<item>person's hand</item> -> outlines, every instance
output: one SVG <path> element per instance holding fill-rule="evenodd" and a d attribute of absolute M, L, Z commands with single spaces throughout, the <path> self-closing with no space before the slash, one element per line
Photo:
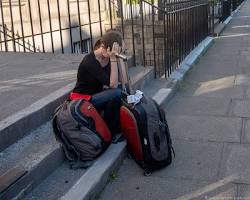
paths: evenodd
<path fill-rule="evenodd" d="M 108 47 L 107 52 L 110 57 L 111 60 L 116 60 L 116 54 L 119 54 L 121 50 L 121 48 L 117 42 L 114 42 L 111 50 L 110 51 L 110 47 Z"/>

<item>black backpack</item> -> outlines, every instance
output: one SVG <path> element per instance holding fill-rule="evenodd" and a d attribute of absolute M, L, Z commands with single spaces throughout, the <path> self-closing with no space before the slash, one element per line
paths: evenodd
<path fill-rule="evenodd" d="M 95 158 L 99 156 L 109 145 L 111 141 L 111 134 L 107 126 L 99 114 L 91 103 L 87 101 L 83 100 L 75 100 L 71 101 L 66 101 L 60 106 L 56 110 L 53 119 L 53 128 L 55 135 L 56 139 L 61 143 L 66 157 L 70 162 L 71 168 L 86 168 L 90 166 Z"/>

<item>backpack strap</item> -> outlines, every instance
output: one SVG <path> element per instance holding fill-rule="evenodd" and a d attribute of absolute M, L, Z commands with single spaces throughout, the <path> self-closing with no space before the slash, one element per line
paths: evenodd
<path fill-rule="evenodd" d="M 160 120 L 159 124 L 160 126 L 164 126 L 167 134 L 168 146 L 169 146 L 171 155 L 173 154 L 173 155 L 175 159 L 175 151 L 172 144 L 172 140 L 170 134 L 169 128 L 167 123 L 164 110 L 161 108 L 160 107 L 157 102 L 153 99 L 152 99 L 157 109 L 159 116 L 160 116 Z M 172 161 L 172 158 L 171 159 Z"/>
<path fill-rule="evenodd" d="M 170 133 L 168 125 L 165 117 L 165 113 L 164 110 L 158 107 L 158 109 L 159 109 L 163 124 L 162 122 L 163 127 L 164 125 L 167 132 L 169 141 L 169 145 L 172 153 L 173 153 L 174 159 L 175 157 L 175 151 L 172 144 L 172 140 L 170 136 Z"/>

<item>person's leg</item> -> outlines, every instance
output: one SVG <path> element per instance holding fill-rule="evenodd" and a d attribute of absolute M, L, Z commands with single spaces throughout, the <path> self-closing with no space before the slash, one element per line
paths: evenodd
<path fill-rule="evenodd" d="M 117 88 L 115 89 L 111 89 L 105 90 L 92 96 L 91 101 L 91 102 L 95 107 L 98 110 L 103 110 L 104 112 L 104 119 L 113 135 L 120 131 L 119 128 L 119 111 L 121 104 L 121 89 Z"/>

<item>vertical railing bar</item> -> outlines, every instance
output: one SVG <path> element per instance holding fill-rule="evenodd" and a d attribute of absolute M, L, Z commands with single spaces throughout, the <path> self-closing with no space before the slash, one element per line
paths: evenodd
<path fill-rule="evenodd" d="M 169 19 L 169 15 L 168 13 L 166 14 L 167 20 L 166 18 L 167 24 L 166 23 L 167 32 L 167 39 L 166 37 L 167 41 L 167 47 L 166 45 L 167 51 L 167 60 L 168 76 L 169 76 L 171 71 L 170 58 L 170 37 L 169 28 L 170 30 L 169 23 L 170 25 L 169 21 L 170 17 Z M 166 7 L 166 11 L 168 11 L 168 7 Z"/>
<path fill-rule="evenodd" d="M 174 28 L 175 33 L 174 36 L 174 49 L 175 47 L 174 56 L 175 56 L 174 59 L 174 69 L 176 69 L 178 64 L 177 65 L 178 53 L 178 48 L 177 33 L 178 28 L 177 25 L 177 12 L 175 12 L 174 17 L 174 25 L 175 23 Z M 177 10 L 177 5 L 176 3 L 174 7 L 175 11 Z M 178 0 L 174 0 L 174 3 L 178 2 L 176 1 Z"/>
<path fill-rule="evenodd" d="M 3 28 L 4 34 L 6 38 L 7 32 L 7 25 L 5 24 Z M 7 37 L 5 40 L 6 47 L 7 53 L 8 51 L 8 46 Z"/>
<path fill-rule="evenodd" d="M 20 18 L 21 28 L 22 36 L 23 48 L 24 52 L 26 52 L 25 45 L 24 31 L 23 24 L 22 12 L 21 5 L 21 0 L 17 1 L 19 2 L 19 12 Z"/>
<path fill-rule="evenodd" d="M 103 35 L 102 30 L 102 20 L 101 13 L 100 0 L 98 0 L 98 7 L 99 21 L 100 31 L 101 37 Z"/>
<path fill-rule="evenodd" d="M 208 26 L 206 26 L 208 23 L 208 17 L 209 13 L 208 15 L 208 9 L 207 9 L 209 5 L 208 3 L 207 6 L 204 7 L 204 10 L 205 12 L 203 16 L 203 35 L 202 36 L 204 40 L 205 36 L 208 36 L 209 34 L 208 30 Z"/>
<path fill-rule="evenodd" d="M 36 48 L 34 34 L 33 22 L 31 9 L 30 0 L 28 0 L 29 11 L 29 15 L 31 28 L 32 40 L 33 44 L 34 52 L 36 52 Z"/>
<path fill-rule="evenodd" d="M 124 38 L 124 19 L 123 6 L 123 2 L 124 1 L 120 0 L 121 12 L 121 20 L 122 32 L 123 40 Z"/>
<path fill-rule="evenodd" d="M 109 12 L 110 16 L 109 14 L 110 20 L 110 26 L 112 30 L 113 28 L 112 19 L 112 15 L 111 4 L 111 0 L 109 0 Z"/>
<path fill-rule="evenodd" d="M 211 33 L 211 32 L 208 27 L 208 25 L 206 31 L 207 29 L 207 35 L 210 35 Z M 210 11 L 207 9 L 207 16 L 208 16 Z M 207 25 L 209 23 L 207 18 Z M 208 7 L 209 9 L 209 4 Z M 213 35 L 214 35 L 214 34 L 213 33 Z"/>
<path fill-rule="evenodd" d="M 166 64 L 167 66 L 166 59 L 167 56 L 166 55 L 167 50 L 166 49 L 166 15 L 164 11 L 163 15 L 163 19 L 164 29 L 164 34 L 163 32 L 164 36 L 163 38 L 164 40 L 164 53 L 163 51 L 164 58 L 163 56 L 164 62 L 163 61 L 164 65 L 164 73 L 166 79 L 167 77 L 167 71 L 166 73 L 167 69 Z M 164 10 L 165 12 L 165 9 Z"/>
<path fill-rule="evenodd" d="M 189 22 L 190 16 L 190 9 L 186 10 L 186 19 L 185 23 L 189 25 L 186 25 L 186 55 L 188 55 L 189 49 L 190 40 L 189 37 L 190 33 L 189 35 L 190 31 L 190 20 Z M 189 6 L 189 2 L 187 5 Z"/>
<path fill-rule="evenodd" d="M 186 20 L 185 22 L 186 18 L 186 12 L 187 12 L 185 9 L 182 15 L 181 21 L 183 25 L 183 33 L 184 31 L 183 36 L 183 61 L 185 59 L 186 55 L 186 32 L 187 34 L 186 25 Z"/>
<path fill-rule="evenodd" d="M 133 50 L 133 63 L 135 66 L 136 62 L 135 47 L 134 32 L 134 26 L 133 17 L 132 4 L 132 0 L 129 0 L 130 4 L 130 8 L 131 20 L 132 36 Z"/>
<path fill-rule="evenodd" d="M 2 52 L 2 33 L 0 31 L 0 41 L 1 47 L 0 48 Z"/>
<path fill-rule="evenodd" d="M 1 11 L 2 25 L 3 32 L 4 38 L 5 47 L 5 51 L 8 52 L 7 40 L 6 37 L 5 24 L 3 12 L 3 7 L 2 0 L 0 1 L 1 7 Z"/>
<path fill-rule="evenodd" d="M 185 34 L 187 34 L 186 25 L 186 12 L 187 12 L 185 9 L 182 17 L 182 22 L 184 31 L 183 40 L 183 59 L 185 59 L 186 55 L 186 39 L 187 35 Z"/>
<path fill-rule="evenodd" d="M 176 51 L 177 57 L 176 68 L 180 67 L 179 66 L 180 56 L 180 34 L 179 30 L 180 28 L 179 21 L 179 17 L 180 11 L 178 11 L 176 13 L 176 32 L 179 34 L 176 34 L 176 48 L 177 46 Z M 178 10 L 180 5 L 176 4 L 176 5 L 177 9 Z M 177 0 L 176 1 L 177 4 Z"/>
<path fill-rule="evenodd" d="M 173 15 L 173 71 L 175 68 L 176 52 L 176 20 L 175 22 L 176 18 L 176 12 L 174 12 Z M 173 7 L 174 11 L 176 10 L 175 5 L 174 3 Z M 172 1 L 175 2 L 175 0 Z"/>
<path fill-rule="evenodd" d="M 88 6 L 88 10 L 89 24 L 90 38 L 91 47 L 91 51 L 93 51 L 93 43 L 92 32 L 92 28 L 91 24 L 92 20 L 91 19 L 90 4 L 89 0 L 87 0 Z"/>
<path fill-rule="evenodd" d="M 147 14 L 146 8 L 145 4 L 146 6 L 145 2 L 143 5 L 143 9 L 145 13 L 145 20 L 147 19 L 146 12 Z"/>
<path fill-rule="evenodd" d="M 214 36 L 214 17 L 215 19 L 214 10 L 215 6 L 213 0 L 212 3 L 212 32 Z"/>
<path fill-rule="evenodd" d="M 197 18 L 201 16 L 199 16 L 200 14 L 200 6 L 196 8 L 196 21 L 197 25 L 196 25 L 197 27 L 196 31 L 197 29 L 196 36 L 197 38 L 196 47 L 200 41 L 200 18 Z"/>
<path fill-rule="evenodd" d="M 15 34 L 13 20 L 12 5 L 11 0 L 9 0 L 9 8 L 11 21 L 12 37 L 13 51 L 16 52 L 15 39 Z"/>
<path fill-rule="evenodd" d="M 50 31 L 51 41 L 52 53 L 54 53 L 54 48 L 53 37 L 52 28 L 51 17 L 50 8 L 50 4 L 49 0 L 47 0 L 48 13 L 49 19 L 49 25 Z"/>
<path fill-rule="evenodd" d="M 20 42 L 20 36 L 18 32 L 18 29 L 17 31 L 17 35 L 16 33 L 18 47 L 18 51 L 20 52 L 20 45 L 19 40 Z"/>
<path fill-rule="evenodd" d="M 77 0 L 77 4 L 78 16 L 79 29 L 80 41 L 80 48 L 82 54 L 83 52 L 82 42 L 82 38 L 81 23 L 81 18 L 80 11 L 79 0 Z"/>
<path fill-rule="evenodd" d="M 194 47 L 193 47 L 194 49 L 197 43 L 197 17 L 196 19 L 197 14 L 197 10 L 198 9 L 194 8 L 194 33 L 193 31 L 194 35 Z"/>
<path fill-rule="evenodd" d="M 181 11 L 180 13 L 179 11 L 179 28 L 180 34 L 179 32 L 180 36 L 180 40 L 179 38 L 180 42 L 180 55 L 179 66 L 181 62 L 182 62 L 183 58 L 183 31 L 182 27 L 183 29 L 182 23 L 181 19 L 182 21 L 182 13 L 185 11 Z"/>
<path fill-rule="evenodd" d="M 184 13 L 184 18 L 183 16 L 184 24 L 183 22 L 184 26 L 184 57 L 186 57 L 187 53 L 187 23 L 188 25 L 187 18 L 187 10 L 185 10 Z"/>
<path fill-rule="evenodd" d="M 145 48 L 144 33 L 144 21 L 143 12 L 144 10 L 143 9 L 142 0 L 140 0 L 140 4 L 141 14 L 141 20 L 142 34 L 142 40 L 143 54 L 143 65 L 145 68 Z"/>
<path fill-rule="evenodd" d="M 154 24 L 155 18 L 154 9 L 154 5 L 153 7 L 154 3 L 154 0 L 151 0 L 151 1 L 153 5 L 152 4 L 152 21 L 153 35 L 153 52 L 154 56 L 153 54 L 154 62 L 154 75 L 156 79 L 157 77 L 157 73 L 156 69 L 157 71 L 156 62 L 156 56 L 155 41 L 155 28 Z"/>
<path fill-rule="evenodd" d="M 201 6 L 200 6 L 196 8 L 197 12 L 196 10 L 197 24 L 197 31 L 198 29 L 197 34 L 197 39 L 196 46 L 199 44 L 200 40 L 200 32 L 201 34 L 200 27 L 200 19 L 201 21 L 200 14 L 200 10 Z"/>
<path fill-rule="evenodd" d="M 198 21 L 197 16 L 197 9 L 195 6 L 194 11 L 194 21 L 195 25 L 194 30 L 194 40 L 195 38 L 194 49 L 197 43 L 198 36 L 198 32 L 199 30 L 197 28 L 197 19 Z"/>
<path fill-rule="evenodd" d="M 194 8 L 192 8 L 191 16 L 192 26 L 191 32 L 192 38 L 192 43 L 191 50 L 193 50 L 195 41 L 194 36 Z"/>
<path fill-rule="evenodd" d="M 73 49 L 72 42 L 73 44 L 72 39 L 72 33 L 71 22 L 71 18 L 70 14 L 71 16 L 70 9 L 70 5 L 69 0 L 67 0 L 67 9 L 68 13 L 69 27 L 70 35 L 70 39 L 71 53 L 73 53 Z"/>
<path fill-rule="evenodd" d="M 181 17 L 181 13 L 184 11 L 179 11 L 178 14 L 178 20 L 179 26 L 178 24 L 179 28 L 179 66 L 182 60 L 182 28 Z"/>
<path fill-rule="evenodd" d="M 190 45 L 189 53 L 193 48 L 193 8 L 191 8 L 190 11 L 190 21 L 191 25 L 190 32 L 190 42 L 191 40 Z"/>
<path fill-rule="evenodd" d="M 203 38 L 204 30 L 204 16 L 206 13 L 206 9 L 205 11 L 204 6 L 205 5 L 201 6 L 200 10 L 199 8 L 200 14 L 198 15 L 201 15 L 200 22 L 199 21 L 200 31 L 200 35 L 199 44 Z"/>
<path fill-rule="evenodd" d="M 57 7 L 58 13 L 59 27 L 60 36 L 61 46 L 61 52 L 64 53 L 64 48 L 62 36 L 62 32 L 61 19 L 60 7 L 59 0 L 57 0 Z"/>
<path fill-rule="evenodd" d="M 200 15 L 202 16 L 200 20 L 200 25 L 201 29 L 200 36 L 200 42 L 201 42 L 205 34 L 205 30 L 204 23 L 205 25 L 205 20 L 204 16 L 205 16 L 207 12 L 206 11 L 207 6 L 202 6 L 200 10 Z"/>
<path fill-rule="evenodd" d="M 170 68 L 171 74 L 173 71 L 173 66 L 174 60 L 173 62 L 174 58 L 174 27 L 173 29 L 174 25 L 174 13 L 171 13 L 171 25 L 170 30 L 171 28 L 171 33 L 170 48 L 171 46 L 170 50 L 170 54 L 171 52 L 170 57 L 170 64 L 171 64 Z M 175 10 L 174 9 L 172 5 L 170 5 L 170 6 L 171 11 Z M 172 0 L 169 0 L 169 4 L 170 2 Z"/>
<path fill-rule="evenodd" d="M 38 10 L 39 14 L 40 28 L 41 37 L 42 45 L 43 53 L 45 53 L 44 41 L 43 32 L 43 28 L 42 24 L 43 26 L 42 22 L 41 11 L 40 0 L 38 0 Z"/>

